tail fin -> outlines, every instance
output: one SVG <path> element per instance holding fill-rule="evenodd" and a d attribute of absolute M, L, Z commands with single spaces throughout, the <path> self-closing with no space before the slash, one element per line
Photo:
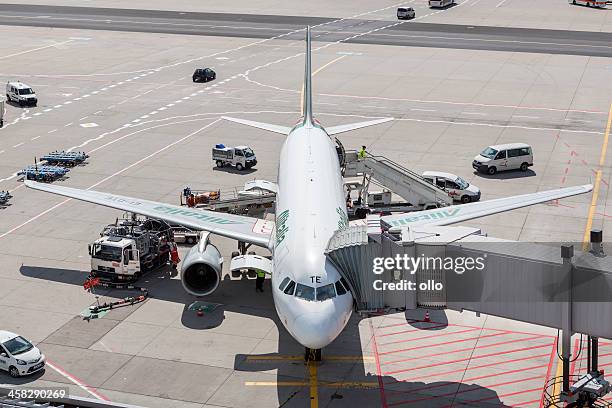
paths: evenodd
<path fill-rule="evenodd" d="M 305 65 L 304 84 L 302 105 L 303 123 L 305 125 L 314 125 L 314 122 L 312 110 L 312 83 L 311 60 L 311 35 L 310 26 L 308 26 L 306 32 L 306 42 Z"/>

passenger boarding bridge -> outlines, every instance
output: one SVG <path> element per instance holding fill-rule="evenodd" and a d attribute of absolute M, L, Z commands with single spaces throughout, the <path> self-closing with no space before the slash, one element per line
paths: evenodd
<path fill-rule="evenodd" d="M 567 402 L 576 402 L 578 398 L 591 398 L 595 392 L 605 395 L 611 388 L 597 368 L 597 341 L 599 337 L 612 339 L 612 257 L 603 252 L 601 231 L 593 231 L 591 235 L 591 252 L 579 251 L 582 245 L 515 242 L 487 237 L 477 228 L 440 226 L 405 227 L 398 233 L 390 233 L 378 215 L 367 215 L 367 225 L 355 225 L 335 233 L 328 243 L 326 255 L 337 267 L 351 288 L 356 301 L 357 310 L 365 314 L 418 308 L 466 310 L 549 327 L 561 330 L 563 366 L 563 377 L 556 379 L 558 388 L 563 390 L 560 395 L 548 394 L 545 406 L 560 407 Z M 591 378 L 571 378 L 569 372 L 572 353 L 571 337 L 575 332 L 589 335 Z M 453 267 L 446 269 L 439 263 L 422 264 L 413 274 L 403 266 L 399 270 L 395 264 L 378 274 L 374 273 L 374 265 L 381 265 L 379 258 L 403 258 L 405 254 L 407 258 L 444 259 Z M 413 281 L 414 291 L 403 288 L 380 290 L 384 284 L 400 284 L 407 281 Z M 468 259 L 481 260 L 483 267 L 470 270 L 459 268 Z"/>

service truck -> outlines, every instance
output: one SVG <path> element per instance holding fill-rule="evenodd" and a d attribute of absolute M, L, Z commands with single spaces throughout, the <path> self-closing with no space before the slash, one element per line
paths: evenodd
<path fill-rule="evenodd" d="M 227 166 L 234 166 L 237 170 L 241 171 L 244 169 L 249 169 L 257 164 L 257 160 L 255 154 L 251 148 L 247 146 L 226 147 L 222 144 L 217 144 L 212 150 L 212 158 L 218 168 L 221 168 Z"/>
<path fill-rule="evenodd" d="M 133 282 L 145 273 L 167 264 L 171 258 L 171 252 L 176 250 L 176 246 L 173 240 L 172 227 L 162 220 L 148 219 L 142 219 L 135 216 L 131 216 L 121 219 L 117 219 L 115 223 L 106 226 L 100 234 L 100 238 L 89 245 L 89 253 L 91 257 L 91 277 L 98 277 L 104 281 L 116 283 Z"/>

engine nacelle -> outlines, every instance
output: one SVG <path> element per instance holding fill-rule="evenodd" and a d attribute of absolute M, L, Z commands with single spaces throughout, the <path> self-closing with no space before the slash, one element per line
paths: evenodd
<path fill-rule="evenodd" d="M 217 248 L 209 242 L 209 232 L 203 232 L 198 245 L 193 246 L 184 259 L 181 266 L 181 281 L 184 288 L 188 293 L 197 296 L 204 296 L 214 292 L 217 288 L 221 280 L 223 259 Z"/>

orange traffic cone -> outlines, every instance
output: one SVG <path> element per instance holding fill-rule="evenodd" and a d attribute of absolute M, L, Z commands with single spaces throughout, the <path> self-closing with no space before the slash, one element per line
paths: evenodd
<path fill-rule="evenodd" d="M 426 322 L 431 322 L 430 316 L 428 311 L 426 311 L 425 316 L 423 321 Z"/>

